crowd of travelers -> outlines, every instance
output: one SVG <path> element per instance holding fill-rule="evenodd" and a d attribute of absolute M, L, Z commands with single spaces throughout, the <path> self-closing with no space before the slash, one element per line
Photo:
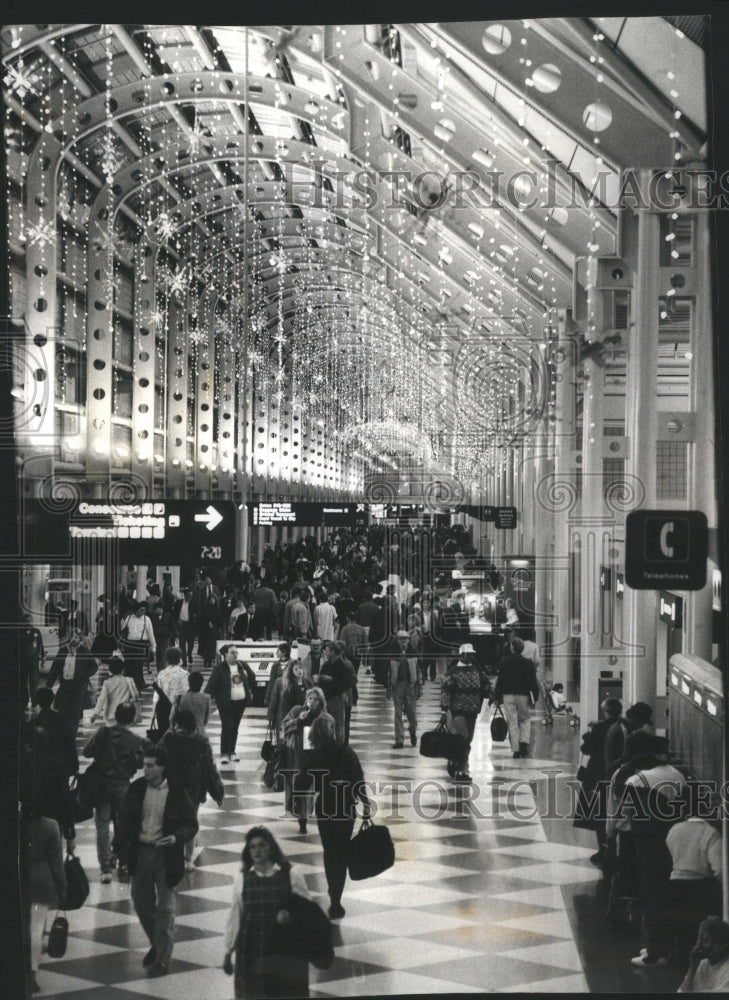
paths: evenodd
<path fill-rule="evenodd" d="M 312 537 L 265 547 L 260 564 L 239 562 L 223 571 L 200 569 L 179 591 L 150 580 L 143 595 L 130 585 L 100 597 L 93 635 L 77 613 L 59 623 L 63 641 L 40 687 L 37 640 L 29 622 L 23 673 L 26 701 L 21 760 L 21 817 L 29 984 L 34 993 L 46 919 L 65 894 L 62 841 L 73 856 L 78 808 L 76 735 L 86 712 L 89 724 L 99 723 L 81 751 L 95 766 L 99 785 L 93 808 L 101 883 L 131 881 L 131 900 L 151 945 L 142 963 L 150 977 L 167 975 L 174 942 L 176 886 L 195 867 L 198 807 L 208 797 L 221 806 L 225 793 L 221 772 L 240 764 L 236 745 L 244 714 L 256 697 L 256 677 L 239 651 L 247 642 L 272 641 L 278 646 L 264 699 L 285 808 L 305 836 L 314 817 L 323 849 L 331 921 L 343 918 L 347 849 L 358 804 L 366 818 L 370 812 L 360 760 L 350 742 L 350 723 L 362 674 L 371 675 L 393 706 L 393 752 L 418 744 L 418 703 L 427 684 L 438 685 L 442 725 L 460 738 L 458 754 L 446 764 L 453 782 L 470 783 L 469 752 L 484 701 L 503 707 L 513 759 L 529 757 L 531 708 L 541 704 L 546 721 L 569 709 L 558 685 L 550 691 L 533 631 L 521 624 L 514 602 L 503 595 L 502 581 L 491 566 L 483 583 L 493 600 L 470 601 L 460 581 L 474 554 L 466 531 L 457 525 L 420 534 L 405 529 L 394 535 L 380 526 L 334 532 L 320 544 Z M 669 761 L 667 740 L 652 733 L 649 707 L 639 702 L 624 713 L 616 698 L 602 704 L 603 719 L 585 733 L 576 824 L 595 831 L 598 849 L 592 860 L 601 867 L 608 892 L 607 926 L 626 926 L 640 912 L 643 948 L 633 963 L 649 969 L 676 955 L 690 969 L 682 987 L 687 993 L 728 979 L 729 928 L 721 922 L 721 841 L 712 823 L 690 806 L 686 776 Z M 247 833 L 226 932 L 223 968 L 233 976 L 236 997 L 308 995 L 308 963 L 302 959 L 271 964 L 265 945 L 275 925 L 287 924 L 291 898 L 308 897 L 305 885 L 267 828 L 257 827 Z M 491 620 L 496 640 L 486 651 L 472 640 L 472 618 Z M 153 686 L 154 721 L 144 740 L 136 731 L 142 721 L 142 690 Z M 220 752 L 215 756 L 205 729 L 214 710 L 221 720 Z M 626 808 L 625 799 L 644 804 L 647 819 Z M 656 818 L 673 799 L 672 821 Z"/>

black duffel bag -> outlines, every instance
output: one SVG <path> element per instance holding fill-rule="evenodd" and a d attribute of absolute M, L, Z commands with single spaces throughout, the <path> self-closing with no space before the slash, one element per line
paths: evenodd
<path fill-rule="evenodd" d="M 460 735 L 450 732 L 443 723 L 440 723 L 435 730 L 422 733 L 419 751 L 420 755 L 431 758 L 445 758 L 449 760 L 459 759 L 464 750 L 464 740 Z"/>
<path fill-rule="evenodd" d="M 78 857 L 74 855 L 68 855 L 64 864 L 64 871 L 66 882 L 66 891 L 63 902 L 64 910 L 77 910 L 83 905 L 89 894 L 89 881 Z"/>
<path fill-rule="evenodd" d="M 358 834 L 350 840 L 348 852 L 348 867 L 349 877 L 354 881 L 362 880 L 373 877 L 393 866 L 395 859 L 395 849 L 388 828 L 384 825 L 376 825 L 368 818 L 364 818 Z"/>
<path fill-rule="evenodd" d="M 503 714 L 501 705 L 497 705 L 495 712 L 490 724 L 490 729 L 492 741 L 497 742 L 502 742 L 507 739 L 508 733 L 508 724 Z"/>

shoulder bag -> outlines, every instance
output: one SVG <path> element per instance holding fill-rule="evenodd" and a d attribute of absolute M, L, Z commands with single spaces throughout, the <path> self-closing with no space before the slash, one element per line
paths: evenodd
<path fill-rule="evenodd" d="M 147 729 L 146 733 L 146 737 L 148 741 L 154 744 L 158 743 L 162 737 L 163 733 L 159 727 L 157 713 L 157 708 L 156 705 L 151 721 L 150 728 Z"/>
<path fill-rule="evenodd" d="M 395 860 L 395 852 L 393 843 L 388 829 L 384 824 L 376 825 L 368 818 L 364 818 L 359 831 L 349 842 L 347 859 L 349 876 L 353 881 L 361 880 L 373 877 L 392 867 Z"/>
<path fill-rule="evenodd" d="M 78 857 L 69 854 L 66 858 L 64 865 L 64 870 L 66 881 L 66 893 L 64 899 L 64 906 L 66 910 L 75 910 L 81 908 L 89 894 L 89 881 Z"/>
<path fill-rule="evenodd" d="M 266 737 L 263 742 L 261 749 L 261 758 L 268 763 L 272 758 L 274 752 L 273 733 L 273 726 L 272 722 L 269 722 Z"/>
<path fill-rule="evenodd" d="M 497 742 L 502 742 L 506 740 L 508 735 L 508 724 L 503 714 L 501 705 L 497 705 L 490 724 L 490 729 L 492 741 Z"/>
<path fill-rule="evenodd" d="M 46 937 L 44 950 L 50 958 L 62 958 L 66 952 L 69 928 L 68 921 L 64 912 L 62 916 L 60 911 L 58 911 L 53 921 Z"/>
<path fill-rule="evenodd" d="M 431 758 L 445 758 L 451 760 L 457 759 L 463 752 L 463 739 L 457 734 L 449 732 L 444 723 L 440 723 L 434 730 L 422 734 L 419 751 L 420 755 Z"/>
<path fill-rule="evenodd" d="M 129 678 L 125 678 L 127 682 L 127 686 L 129 695 L 129 698 L 126 704 L 134 707 L 135 713 L 133 722 L 136 726 L 141 723 L 143 715 L 142 710 L 141 699 L 139 696 L 135 697 L 133 693 L 129 680 Z"/>

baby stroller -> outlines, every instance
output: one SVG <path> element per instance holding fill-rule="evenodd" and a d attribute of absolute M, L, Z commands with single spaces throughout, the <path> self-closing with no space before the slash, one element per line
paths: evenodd
<path fill-rule="evenodd" d="M 580 724 L 580 717 L 574 711 L 571 705 L 565 701 L 562 691 L 562 685 L 558 684 L 547 689 L 546 696 L 549 700 L 551 709 L 551 715 L 546 715 L 542 722 L 544 726 L 553 725 L 554 715 L 568 719 L 570 727 L 578 727 Z"/>

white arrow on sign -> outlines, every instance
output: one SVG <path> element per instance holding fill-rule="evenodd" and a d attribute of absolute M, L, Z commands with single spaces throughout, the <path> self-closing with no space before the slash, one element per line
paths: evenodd
<path fill-rule="evenodd" d="M 207 530 L 212 531 L 222 522 L 223 517 L 215 507 L 209 505 L 206 509 L 206 513 L 195 515 L 195 521 L 207 523 Z"/>

